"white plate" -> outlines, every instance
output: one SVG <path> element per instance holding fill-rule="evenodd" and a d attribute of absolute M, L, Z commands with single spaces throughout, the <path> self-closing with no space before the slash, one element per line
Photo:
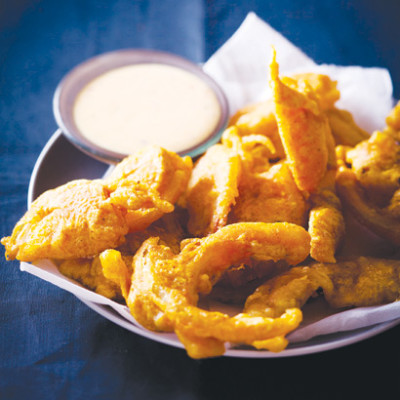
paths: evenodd
<path fill-rule="evenodd" d="M 35 165 L 30 181 L 28 197 L 28 205 L 45 190 L 61 185 L 73 179 L 83 178 L 92 179 L 103 176 L 109 166 L 98 161 L 84 154 L 76 148 L 57 130 L 43 149 Z M 379 334 L 399 324 L 400 320 L 394 320 L 359 329 L 318 336 L 303 342 L 292 343 L 283 351 L 279 353 L 243 348 L 228 348 L 225 355 L 232 357 L 255 358 L 269 358 L 286 357 L 310 354 L 329 350 L 352 344 Z M 110 301 L 101 296 L 82 288 L 78 297 L 83 302 L 89 307 L 107 319 L 130 331 L 155 341 L 179 348 L 184 348 L 175 335 L 171 333 L 157 333 L 149 331 L 137 324 L 130 315 L 127 308 Z M 21 262 L 21 269 L 34 274 L 46 280 L 61 282 L 58 286 L 75 294 L 71 287 L 76 284 L 59 278 L 57 270 L 47 271 L 46 264 L 42 270 L 35 269 L 29 264 Z"/>

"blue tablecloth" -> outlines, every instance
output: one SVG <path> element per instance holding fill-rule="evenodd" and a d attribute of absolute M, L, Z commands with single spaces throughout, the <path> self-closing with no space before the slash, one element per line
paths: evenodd
<path fill-rule="evenodd" d="M 144 47 L 173 52 L 202 63 L 231 36 L 249 11 L 254 11 L 318 62 L 348 65 L 379 66 L 388 68 L 392 74 L 395 97 L 400 96 L 400 53 L 398 49 L 398 22 L 400 15 L 400 3 L 396 1 L 331 0 L 309 1 L 283 0 L 115 0 L 0 0 L 0 236 L 6 236 L 25 211 L 29 178 L 38 155 L 56 127 L 52 112 L 52 97 L 56 86 L 64 74 L 78 63 L 94 55 L 119 48 Z M 20 271 L 18 262 L 7 262 L 0 258 L 0 399 L 207 399 L 266 398 L 295 399 L 398 398 L 400 394 L 396 367 L 400 358 L 399 327 L 354 345 L 323 353 L 292 358 L 268 359 L 244 359 L 222 358 L 198 361 L 190 360 L 183 351 L 142 338 L 104 319 L 71 295 L 35 277 Z"/>

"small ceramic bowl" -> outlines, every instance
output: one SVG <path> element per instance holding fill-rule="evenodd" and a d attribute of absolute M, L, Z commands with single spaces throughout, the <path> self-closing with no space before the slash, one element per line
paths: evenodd
<path fill-rule="evenodd" d="M 77 96 L 86 85 L 96 78 L 114 69 L 131 65 L 156 63 L 176 67 L 191 73 L 202 80 L 214 92 L 220 107 L 220 117 L 213 131 L 209 133 L 205 140 L 179 152 L 180 155 L 189 155 L 193 157 L 203 153 L 207 147 L 218 142 L 222 133 L 226 126 L 229 116 L 229 106 L 225 95 L 219 85 L 196 64 L 179 56 L 164 52 L 140 49 L 125 49 L 111 52 L 96 56 L 80 64 L 73 69 L 62 79 L 55 92 L 53 100 L 53 111 L 57 123 L 66 137 L 82 151 L 99 160 L 109 163 L 116 163 L 128 155 L 116 152 L 99 146 L 86 138 L 78 128 L 74 118 L 74 107 Z"/>

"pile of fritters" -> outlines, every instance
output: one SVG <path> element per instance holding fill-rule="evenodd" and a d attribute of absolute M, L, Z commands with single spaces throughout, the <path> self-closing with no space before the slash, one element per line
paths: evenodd
<path fill-rule="evenodd" d="M 302 308 L 309 298 L 322 293 L 330 306 L 336 308 L 380 304 L 397 300 L 400 294 L 400 263 L 396 256 L 400 238 L 400 104 L 388 115 L 386 128 L 370 135 L 357 126 L 350 113 L 334 106 L 340 95 L 335 83 L 328 76 L 308 73 L 281 79 L 274 54 L 270 68 L 272 99 L 240 110 L 233 116 L 219 143 L 209 148 L 196 162 L 156 146 L 145 148 L 122 161 L 107 178 L 95 180 L 77 180 L 42 194 L 16 225 L 11 236 L 2 239 L 7 258 L 30 262 L 45 258 L 52 259 L 63 274 L 104 296 L 126 303 L 135 319 L 146 329 L 164 332 L 175 332 L 192 358 L 201 358 L 223 355 L 227 343 L 277 351 L 283 350 L 288 344 L 286 335 L 298 327 L 302 319 Z M 208 297 L 242 305 L 242 312 L 234 316 L 200 307 L 198 302 Z M 353 238 L 371 237 L 385 242 L 385 260 L 360 246 L 349 252 Z"/>

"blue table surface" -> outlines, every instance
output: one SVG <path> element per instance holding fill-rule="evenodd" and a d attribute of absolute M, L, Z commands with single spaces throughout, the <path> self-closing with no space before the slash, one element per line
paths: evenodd
<path fill-rule="evenodd" d="M 203 62 L 233 34 L 249 11 L 253 11 L 297 45 L 317 62 L 347 65 L 378 66 L 388 68 L 392 75 L 395 98 L 400 96 L 400 53 L 398 49 L 398 22 L 400 15 L 400 1 L 326 0 L 305 1 L 287 0 L 115 0 L 0 0 L 0 238 L 10 234 L 13 226 L 26 210 L 28 182 L 36 159 L 56 127 L 52 112 L 52 97 L 56 86 L 64 74 L 78 63 L 94 55 L 119 48 L 136 47 L 153 48 L 177 53 L 196 62 Z M 261 360 L 224 358 L 196 361 L 189 359 L 183 351 L 135 335 L 101 317 L 71 295 L 20 270 L 18 262 L 7 262 L 0 257 L 0 399 L 185 399 L 266 398 L 295 399 L 398 398 L 400 394 L 396 367 L 400 358 L 399 327 L 359 343 L 332 351 L 299 357 Z"/>

